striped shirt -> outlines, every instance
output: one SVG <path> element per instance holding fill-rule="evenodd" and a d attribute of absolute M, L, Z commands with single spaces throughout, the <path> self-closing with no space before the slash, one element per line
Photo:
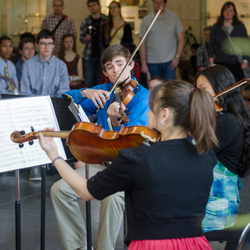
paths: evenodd
<path fill-rule="evenodd" d="M 205 44 L 202 44 L 197 50 L 197 68 L 203 67 L 206 68 L 209 66 L 208 49 L 208 46 L 206 42 Z"/>
<path fill-rule="evenodd" d="M 92 18 L 90 14 L 89 16 L 84 19 L 81 23 L 80 30 L 80 41 L 84 44 L 86 44 L 86 46 L 83 52 L 83 58 L 86 60 L 88 60 L 92 58 L 92 56 L 93 44 L 92 39 L 87 43 L 85 38 L 87 33 L 87 27 L 92 25 Z M 102 33 L 103 29 L 101 28 L 99 30 L 99 50 L 101 55 L 104 49 L 102 43 Z M 103 27 L 103 23 L 104 24 L 106 20 L 106 16 L 102 14 L 101 16 L 100 27 Z"/>

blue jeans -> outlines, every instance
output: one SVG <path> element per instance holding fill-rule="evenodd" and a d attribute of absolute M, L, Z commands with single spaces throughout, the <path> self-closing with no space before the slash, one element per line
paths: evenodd
<path fill-rule="evenodd" d="M 149 63 L 147 64 L 149 69 L 150 75 L 151 77 L 156 76 L 161 76 L 167 81 L 171 80 L 175 80 L 176 78 L 176 69 L 173 70 L 169 67 L 172 61 L 164 63 L 159 63 L 153 64 Z"/>
<path fill-rule="evenodd" d="M 84 84 L 89 88 L 90 88 L 98 84 L 101 78 L 102 74 L 102 72 L 100 64 L 100 59 L 96 57 L 88 60 L 83 60 L 84 70 L 84 77 L 85 81 Z"/>

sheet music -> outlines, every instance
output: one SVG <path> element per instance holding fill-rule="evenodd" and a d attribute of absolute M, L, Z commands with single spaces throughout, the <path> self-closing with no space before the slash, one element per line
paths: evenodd
<path fill-rule="evenodd" d="M 31 132 L 31 126 L 37 131 L 42 130 L 48 127 L 55 127 L 55 131 L 60 131 L 52 102 L 51 101 L 50 96 L 40 96 L 38 97 L 33 97 L 9 99 L 4 99 L 0 100 L 0 114 L 1 118 L 0 129 L 0 173 L 3 172 L 51 163 L 45 152 L 40 147 L 38 140 L 34 140 L 34 143 L 31 147 L 26 141 L 23 148 L 19 148 L 18 144 L 11 141 L 10 136 L 12 132 L 23 130 L 27 133 Z M 55 138 L 59 154 L 65 159 L 67 158 L 60 138 Z"/>
<path fill-rule="evenodd" d="M 80 105 L 78 105 L 78 113 L 79 111 L 78 115 L 79 119 L 83 122 L 90 122 L 90 121 L 86 114 Z"/>

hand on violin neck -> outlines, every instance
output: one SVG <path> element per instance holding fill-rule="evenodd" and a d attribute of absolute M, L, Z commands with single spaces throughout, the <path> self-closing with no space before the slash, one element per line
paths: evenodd
<path fill-rule="evenodd" d="M 106 103 L 107 100 L 109 100 L 110 94 L 109 92 L 105 90 L 95 89 L 85 89 L 81 91 L 81 94 L 82 96 L 92 100 L 95 106 L 99 109 L 99 108 L 103 108 Z"/>
<path fill-rule="evenodd" d="M 38 135 L 39 141 L 39 143 L 41 147 L 46 153 L 51 160 L 59 156 L 57 146 L 54 140 L 54 138 L 50 137 L 44 137 L 43 134 L 39 133 Z M 47 128 L 43 131 L 53 131 L 56 129 L 54 128 Z"/>
<path fill-rule="evenodd" d="M 109 107 L 107 111 L 108 117 L 110 118 L 111 122 L 114 127 L 120 127 L 121 125 L 122 119 L 121 121 L 120 106 L 122 109 L 122 111 L 125 111 L 126 107 L 125 107 L 122 102 L 121 107 L 118 102 L 113 102 Z"/>

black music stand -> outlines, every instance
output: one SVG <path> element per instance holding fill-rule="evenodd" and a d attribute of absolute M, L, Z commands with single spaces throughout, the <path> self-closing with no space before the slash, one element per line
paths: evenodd
<path fill-rule="evenodd" d="M 15 232 L 16 236 L 15 240 L 16 246 L 16 250 L 21 250 L 21 211 L 20 192 L 20 181 L 19 170 L 18 168 L 15 172 L 16 188 L 16 192 L 15 211 Z M 21 97 L 28 97 L 26 96 L 10 94 L 1 94 L 2 99 L 14 98 Z"/>

